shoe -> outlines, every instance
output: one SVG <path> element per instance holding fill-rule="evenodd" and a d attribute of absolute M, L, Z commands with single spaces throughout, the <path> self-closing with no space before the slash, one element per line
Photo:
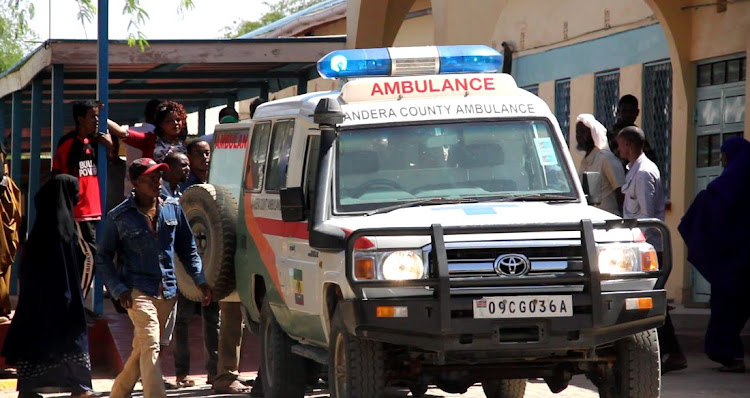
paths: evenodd
<path fill-rule="evenodd" d="M 720 372 L 731 373 L 745 373 L 745 365 L 743 360 L 734 359 L 726 362 L 718 369 Z"/>
<path fill-rule="evenodd" d="M 179 385 L 171 382 L 165 378 L 163 378 L 163 382 L 166 390 L 174 390 L 179 388 Z"/>
<path fill-rule="evenodd" d="M 238 376 L 237 379 L 239 382 L 248 387 L 252 387 L 254 383 L 254 379 L 245 378 L 245 377 Z"/>
<path fill-rule="evenodd" d="M 189 376 L 179 376 L 176 378 L 176 382 L 179 388 L 195 387 L 195 380 L 193 379 Z"/>
<path fill-rule="evenodd" d="M 683 354 L 679 354 L 675 355 L 671 354 L 667 354 L 667 358 L 661 362 L 661 373 L 662 375 L 669 372 L 674 371 L 685 369 L 687 366 L 687 360 Z"/>
<path fill-rule="evenodd" d="M 244 394 L 249 393 L 250 389 L 235 379 L 230 385 L 226 386 L 219 387 L 214 385 L 213 389 L 215 393 L 222 394 Z"/>

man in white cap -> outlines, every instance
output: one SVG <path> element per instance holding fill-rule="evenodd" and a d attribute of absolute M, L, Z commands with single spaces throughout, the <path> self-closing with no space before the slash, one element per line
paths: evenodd
<path fill-rule="evenodd" d="M 624 171 L 617 157 L 611 152 L 608 144 L 606 128 L 590 114 L 582 114 L 577 117 L 576 132 L 577 150 L 586 152 L 578 171 L 582 179 L 583 172 L 598 172 L 601 176 L 600 192 L 601 202 L 597 207 L 619 216 L 622 216 L 623 197 L 621 188 L 625 181 Z"/>

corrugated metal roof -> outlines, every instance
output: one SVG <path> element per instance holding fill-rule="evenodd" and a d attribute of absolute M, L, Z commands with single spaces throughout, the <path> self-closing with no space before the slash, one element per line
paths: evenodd
<path fill-rule="evenodd" d="M 327 0 L 302 10 L 262 27 L 245 34 L 239 37 L 240 39 L 247 38 L 256 38 L 282 27 L 293 22 L 297 19 L 306 16 L 332 8 L 341 4 L 345 4 L 347 0 Z"/>

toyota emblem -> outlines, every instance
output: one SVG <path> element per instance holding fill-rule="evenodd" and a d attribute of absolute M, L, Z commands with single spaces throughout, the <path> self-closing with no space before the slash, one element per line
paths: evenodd
<path fill-rule="evenodd" d="M 504 254 L 497 258 L 494 263 L 494 268 L 496 273 L 501 276 L 519 276 L 526 275 L 530 270 L 530 262 L 526 256 L 519 254 Z"/>

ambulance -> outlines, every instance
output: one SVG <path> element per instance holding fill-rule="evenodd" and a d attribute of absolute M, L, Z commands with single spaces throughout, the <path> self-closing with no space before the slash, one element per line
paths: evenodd
<path fill-rule="evenodd" d="M 592 206 L 598 203 L 598 174 L 589 173 L 580 181 L 555 116 L 540 98 L 518 87 L 510 75 L 501 73 L 502 55 L 486 45 L 451 46 L 337 50 L 317 62 L 320 76 L 340 81 L 340 90 L 305 94 L 260 105 L 252 120 L 216 127 L 209 183 L 189 188 L 182 199 L 203 253 L 222 265 L 211 279 L 222 297 L 234 293 L 247 309 L 247 321 L 260 337 L 260 377 L 266 397 L 291 398 L 304 396 L 307 389 L 325 386 L 333 397 L 380 398 L 390 389 L 402 389 L 420 397 L 431 387 L 462 394 L 478 382 L 488 398 L 521 398 L 528 379 L 543 379 L 554 393 L 564 390 L 573 376 L 588 377 L 605 397 L 658 397 L 660 393 L 660 358 L 656 328 L 664 323 L 666 308 L 665 282 L 671 269 L 670 231 L 658 220 L 625 220 Z M 658 243 L 646 236 L 659 235 Z"/>

